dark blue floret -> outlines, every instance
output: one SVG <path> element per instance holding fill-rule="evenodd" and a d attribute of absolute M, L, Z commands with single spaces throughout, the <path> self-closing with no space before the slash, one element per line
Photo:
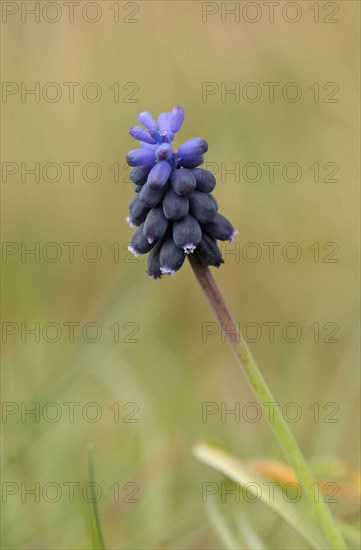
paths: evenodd
<path fill-rule="evenodd" d="M 212 192 L 216 184 L 216 180 L 213 174 L 205 169 L 200 168 L 196 168 L 190 171 L 194 177 L 196 181 L 196 190 L 201 192 L 208 193 Z"/>
<path fill-rule="evenodd" d="M 163 188 L 167 182 L 171 172 L 171 168 L 170 164 L 166 161 L 160 161 L 152 168 L 148 176 L 147 183 L 152 190 L 158 190 Z"/>
<path fill-rule="evenodd" d="M 163 210 L 165 217 L 169 220 L 174 221 L 178 221 L 184 218 L 188 214 L 189 210 L 189 202 L 187 197 L 176 194 L 172 188 L 170 188 L 164 197 L 163 202 Z"/>
<path fill-rule="evenodd" d="M 160 270 L 163 274 L 174 275 L 175 272 L 181 268 L 183 264 L 185 259 L 185 255 L 182 249 L 177 246 L 171 236 L 165 240 L 161 248 L 160 253 Z"/>
<path fill-rule="evenodd" d="M 173 275 L 184 263 L 185 255 L 195 252 L 201 264 L 219 267 L 223 263 L 221 252 L 216 243 L 216 239 L 225 240 L 232 239 L 236 232 L 228 220 L 217 213 L 218 203 L 211 193 L 215 187 L 216 181 L 212 173 L 201 168 L 209 144 L 202 138 L 191 138 L 184 142 L 177 151 L 173 150 L 172 143 L 175 135 L 181 128 L 184 118 L 184 108 L 174 107 L 171 112 L 161 113 L 157 120 L 147 111 L 141 111 L 138 116 L 138 121 L 145 127 L 133 126 L 128 133 L 139 142 L 139 148 L 129 152 L 126 157 L 127 163 L 133 167 L 130 174 L 136 194 L 130 204 L 128 221 L 131 226 L 136 226 L 129 248 L 135 255 L 149 253 L 147 273 L 155 279 L 160 278 L 163 273 Z"/>
<path fill-rule="evenodd" d="M 139 198 L 142 203 L 148 208 L 152 208 L 156 206 L 160 203 L 163 198 L 168 186 L 168 183 L 160 189 L 155 190 L 151 189 L 147 182 L 142 188 L 139 194 Z"/>
<path fill-rule="evenodd" d="M 139 254 L 144 254 L 150 251 L 155 243 L 149 243 L 144 233 L 144 221 L 136 230 L 133 236 L 130 244 L 127 250 L 131 251 L 136 257 Z"/>
<path fill-rule="evenodd" d="M 208 223 L 205 223 L 202 227 L 203 231 L 215 239 L 222 240 L 222 241 L 229 240 L 231 241 L 233 239 L 237 232 L 233 227 L 229 221 L 223 216 L 217 213 L 212 221 Z"/>
<path fill-rule="evenodd" d="M 183 167 L 185 168 L 192 169 L 199 166 L 203 163 L 204 159 L 204 155 L 190 155 L 188 156 L 180 157 L 178 160 L 178 164 Z"/>
<path fill-rule="evenodd" d="M 219 207 L 219 206 L 217 201 L 215 197 L 210 193 L 208 193 L 208 196 L 213 203 L 214 203 L 216 210 L 217 212 Z"/>
<path fill-rule="evenodd" d="M 170 178 L 170 182 L 171 186 L 176 193 L 181 196 L 185 196 L 189 195 L 195 189 L 196 185 L 196 181 L 194 177 L 189 170 L 183 169 L 178 169 L 173 171 Z"/>
<path fill-rule="evenodd" d="M 141 166 L 133 167 L 130 173 L 130 179 L 135 183 L 133 184 L 142 185 L 147 181 L 147 179 L 150 171 L 154 165 L 154 163 L 150 163 L 152 164 L 148 164 Z"/>
<path fill-rule="evenodd" d="M 202 237 L 202 233 L 200 225 L 197 221 L 192 215 L 188 214 L 187 216 L 180 221 L 173 223 L 173 239 L 175 243 L 178 247 L 182 248 L 186 254 L 191 253 L 195 250 L 197 246 L 201 241 Z"/>
<path fill-rule="evenodd" d="M 137 194 L 132 200 L 129 206 L 129 216 L 127 220 L 130 226 L 139 226 L 145 219 L 149 211 L 149 210 L 140 200 Z"/>
<path fill-rule="evenodd" d="M 189 197 L 190 213 L 196 218 L 198 222 L 203 223 L 210 222 L 214 218 L 217 211 L 217 208 L 215 204 L 209 194 L 193 191 Z"/>
<path fill-rule="evenodd" d="M 147 261 L 148 271 L 147 269 L 147 274 L 153 277 L 154 279 L 161 278 L 162 275 L 160 263 L 160 254 L 161 248 L 163 244 L 162 240 L 157 243 L 149 253 Z"/>
<path fill-rule="evenodd" d="M 195 252 L 199 260 L 202 265 L 210 265 L 214 266 L 218 268 L 225 261 L 223 261 L 221 252 L 216 242 L 213 238 L 209 236 L 205 233 L 204 233 L 201 241 L 197 247 L 196 252 Z"/>
<path fill-rule="evenodd" d="M 148 214 L 143 225 L 143 231 L 149 243 L 156 241 L 164 237 L 167 231 L 169 223 L 163 212 L 162 206 L 158 206 L 151 209 Z"/>

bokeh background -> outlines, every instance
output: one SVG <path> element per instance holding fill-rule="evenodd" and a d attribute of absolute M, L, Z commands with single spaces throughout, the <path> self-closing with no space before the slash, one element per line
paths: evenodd
<path fill-rule="evenodd" d="M 40 3 L 39 21 L 23 12 L 20 2 L 2 2 L 2 66 L 3 210 L 3 341 L 2 398 L 4 402 L 2 483 L 6 493 L 3 499 L 3 548 L 16 549 L 91 548 L 88 504 L 82 490 L 87 485 L 87 445 L 93 444 L 95 477 L 102 493 L 97 505 L 107 548 L 224 548 L 202 504 L 202 483 L 223 481 L 221 476 L 195 459 L 191 451 L 199 440 L 216 441 L 241 460 L 284 460 L 265 421 L 247 422 L 241 410 L 255 400 L 219 332 L 204 338 L 204 324 L 215 321 L 187 262 L 175 277 L 154 281 L 145 274 L 146 258 L 132 259 L 126 249 L 132 234 L 125 221 L 133 190 L 123 158 L 135 146 L 127 131 L 142 108 L 156 114 L 182 104 L 187 116 L 176 142 L 200 135 L 210 142 L 206 159 L 217 173 L 216 195 L 221 210 L 239 230 L 235 244 L 222 247 L 227 263 L 213 273 L 240 327 L 252 322 L 248 334 L 253 353 L 280 404 L 297 403 L 303 416 L 291 427 L 319 478 L 336 480 L 343 489 L 333 511 L 346 522 L 355 525 L 357 512 L 358 415 L 358 154 L 359 2 L 295 2 L 302 15 L 294 24 L 295 12 L 281 1 L 271 24 L 267 6 L 257 1 L 261 19 L 253 23 L 256 7 L 242 13 L 245 3 L 178 1 L 96 2 L 86 8 L 83 0 L 74 9 L 74 22 L 69 22 L 69 9 L 64 2 Z M 235 502 L 230 496 L 221 506 L 226 519 L 248 522 L 270 548 L 304 548 L 306 543 L 262 503 Z M 288 82 L 296 82 L 303 92 L 299 102 L 286 101 L 281 92 Z M 249 102 L 242 95 L 243 86 L 255 81 L 262 91 L 259 101 Z M 282 167 L 292 161 L 303 169 L 298 182 L 282 177 Z M 295 263 L 284 258 L 282 251 L 289 242 L 297 243 L 302 255 Z M 303 331 L 297 342 L 292 343 L 293 329 L 283 338 L 282 327 L 295 322 Z M 40 83 L 39 102 L 30 95 L 21 96 L 21 87 L 33 88 Z M 222 85 L 231 88 L 240 85 L 240 98 L 221 94 Z M 251 165 L 245 178 L 242 168 L 251 162 L 263 169 L 258 181 Z M 220 411 L 205 419 L 201 411 L 208 402 Z M 274 102 L 269 102 L 266 82 L 277 82 Z M 234 5 L 240 9 L 239 21 L 221 11 Z M 278 242 L 274 262 L 269 261 L 267 242 Z M 267 323 L 278 322 L 273 343 L 269 341 Z M 84 86 L 94 81 L 102 93 L 98 101 L 90 102 L 96 88 Z M 24 171 L 40 163 L 39 181 Z M 202 96 L 204 82 L 212 83 L 214 95 Z M 278 162 L 272 182 L 265 162 Z M 66 82 L 79 83 L 70 102 Z M 43 86 L 54 81 L 62 97 L 51 103 L 56 88 Z M 223 173 L 238 163 L 238 177 Z M 39 499 L 25 492 L 39 484 Z M 220 412 L 238 407 L 240 418 Z M 246 243 L 255 243 L 262 256 L 251 262 L 256 250 Z M 39 323 L 39 337 L 25 332 Z M 72 182 L 66 163 L 76 163 Z M 312 168 L 317 162 L 321 173 L 317 183 Z M 69 323 L 74 323 L 74 340 L 69 338 Z M 68 243 L 77 243 L 71 259 Z M 69 498 L 70 484 L 74 483 L 74 499 Z M 126 502 L 133 491 L 138 502 Z M 35 248 L 39 256 L 24 253 Z M 37 415 L 26 414 L 33 407 Z"/>

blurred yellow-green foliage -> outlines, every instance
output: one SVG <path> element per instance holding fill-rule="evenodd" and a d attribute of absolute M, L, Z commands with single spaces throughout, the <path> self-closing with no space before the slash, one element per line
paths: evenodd
<path fill-rule="evenodd" d="M 135 146 L 126 130 L 135 123 L 138 110 L 147 109 L 155 115 L 182 104 L 187 116 L 176 142 L 200 135 L 210 142 L 206 159 L 217 172 L 216 196 L 221 210 L 239 230 L 235 244 L 223 246 L 227 263 L 213 273 L 236 319 L 247 331 L 257 361 L 280 404 L 295 403 L 302 416 L 290 426 L 320 479 L 336 479 L 340 474 L 329 466 L 342 460 L 343 476 L 354 489 L 358 452 L 358 202 L 358 150 L 359 2 L 296 2 L 297 13 L 282 0 L 271 23 L 265 1 L 244 11 L 245 2 L 154 1 L 76 2 L 72 24 L 66 2 L 39 2 L 39 21 L 23 11 L 35 2 L 2 2 L 3 270 L 3 358 L 2 381 L 4 453 L 3 468 L 3 548 L 16 549 L 90 548 L 86 491 L 88 443 L 94 446 L 95 478 L 101 491 L 98 507 L 107 548 L 222 548 L 203 509 L 201 484 L 222 478 L 192 457 L 192 446 L 204 438 L 219 442 L 241 460 L 283 460 L 265 421 L 248 422 L 244 412 L 254 399 L 219 332 L 204 339 L 204 324 L 215 321 L 187 262 L 175 277 L 154 281 L 145 274 L 146 258 L 132 259 L 126 249 L 132 234 L 124 219 L 134 191 L 123 162 L 126 152 Z M 260 503 L 241 503 L 234 509 L 231 496 L 224 505 L 224 512 L 247 518 L 271 548 L 301 548 L 304 541 Z M 352 523 L 358 507 L 353 499 L 342 496 L 333 508 L 336 515 Z M 292 161 L 303 173 L 292 183 L 295 173 L 283 167 Z M 40 180 L 25 172 L 39 162 Z M 268 340 L 268 323 L 276 323 L 274 342 Z M 269 82 L 276 83 L 274 102 L 268 100 Z M 295 333 L 290 322 L 303 331 L 297 342 L 290 342 Z M 270 242 L 276 243 L 274 263 L 268 260 Z M 204 418 L 205 402 L 219 412 Z M 249 82 L 258 85 L 259 101 L 246 101 L 256 90 Z M 274 181 L 268 175 L 269 162 L 276 163 Z M 300 261 L 289 261 L 297 249 L 287 244 L 297 243 Z M 239 87 L 239 101 L 225 91 Z M 239 21 L 224 9 L 239 8 Z M 290 101 L 296 88 L 303 93 L 299 101 Z M 39 98 L 24 91 L 39 86 Z M 74 163 L 74 182 L 69 179 L 69 163 Z M 39 499 L 26 492 L 38 485 Z M 225 414 L 225 409 L 237 409 L 240 417 Z M 215 93 L 204 96 L 204 82 Z M 236 165 L 238 176 L 224 174 Z M 26 332 L 30 327 L 40 331 L 38 337 Z M 97 102 L 89 101 L 95 92 L 102 95 Z M 133 491 L 138 502 L 126 502 Z M 68 101 L 72 82 L 75 100 Z M 26 249 L 37 249 L 37 255 L 25 254 Z"/>

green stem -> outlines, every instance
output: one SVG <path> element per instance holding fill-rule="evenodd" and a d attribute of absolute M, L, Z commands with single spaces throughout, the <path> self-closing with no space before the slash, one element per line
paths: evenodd
<path fill-rule="evenodd" d="M 100 522 L 98 509 L 97 502 L 97 496 L 94 489 L 95 481 L 94 471 L 93 456 L 93 446 L 89 444 L 88 449 L 88 458 L 87 462 L 88 468 L 88 476 L 91 492 L 92 499 L 89 505 L 90 507 L 90 524 L 92 540 L 93 549 L 101 550 L 105 550 L 105 546 Z"/>
<path fill-rule="evenodd" d="M 284 418 L 253 357 L 236 324 L 232 318 L 208 267 L 201 265 L 194 253 L 189 258 L 192 268 L 217 318 L 234 355 L 238 365 L 244 373 L 249 384 L 253 390 L 270 425 L 286 458 L 292 467 L 298 479 L 300 485 L 309 502 L 310 510 L 331 544 L 330 548 L 337 550 L 347 550 L 347 547 L 328 507 L 322 498 L 315 498 L 314 490 L 316 481 L 305 459 Z M 271 403 L 273 415 L 271 419 L 269 416 Z"/>

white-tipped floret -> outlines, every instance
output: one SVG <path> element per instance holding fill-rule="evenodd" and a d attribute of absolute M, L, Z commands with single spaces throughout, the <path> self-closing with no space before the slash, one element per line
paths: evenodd
<path fill-rule="evenodd" d="M 183 249 L 185 253 L 186 254 L 193 253 L 197 246 L 191 243 L 188 243 L 184 245 Z"/>
<path fill-rule="evenodd" d="M 162 274 L 166 274 L 169 275 L 174 276 L 175 272 L 175 270 L 169 267 L 164 266 L 159 268 Z"/>
<path fill-rule="evenodd" d="M 131 216 L 128 216 L 126 219 L 126 221 L 131 228 L 135 228 L 136 227 L 132 220 Z"/>
<path fill-rule="evenodd" d="M 128 252 L 129 250 L 132 254 L 133 252 L 133 254 L 136 258 L 139 254 L 136 250 L 132 245 L 129 245 L 128 248 Z"/>
<path fill-rule="evenodd" d="M 235 237 L 238 233 L 238 230 L 234 229 L 231 234 L 229 238 L 229 241 L 232 242 Z"/>

